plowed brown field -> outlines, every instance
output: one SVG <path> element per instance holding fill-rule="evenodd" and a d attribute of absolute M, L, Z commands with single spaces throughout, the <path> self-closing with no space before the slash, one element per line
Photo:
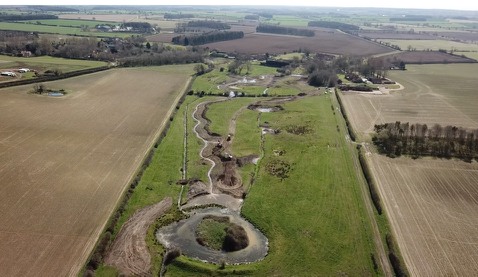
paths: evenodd
<path fill-rule="evenodd" d="M 476 90 L 478 82 L 474 75 L 478 68 L 478 64 L 452 64 L 448 65 L 425 65 L 407 66 L 407 71 L 389 71 L 390 78 L 405 86 L 404 90 L 396 91 L 386 95 L 376 95 L 352 93 L 345 92 L 342 98 L 351 122 L 355 130 L 362 134 L 368 134 L 372 132 L 375 124 L 399 121 L 414 123 L 425 123 L 430 127 L 436 123 L 443 125 L 453 125 L 472 128 L 478 128 L 478 110 L 475 105 L 478 101 L 478 94 Z"/>
<path fill-rule="evenodd" d="M 394 233 L 407 267 L 412 276 L 478 276 L 478 163 L 469 164 L 461 161 L 437 160 L 429 158 L 414 160 L 407 158 L 391 159 L 374 153 L 371 158 L 371 168 L 377 182 L 381 198 L 392 225 Z"/>
<path fill-rule="evenodd" d="M 286 52 L 290 52 L 301 49 L 308 49 L 312 52 L 329 53 L 334 54 L 349 55 L 366 56 L 387 53 L 394 50 L 376 43 L 350 35 L 338 32 L 328 31 L 330 32 L 315 30 L 315 37 L 305 37 L 258 33 L 247 34 L 241 39 L 204 44 L 211 49 L 216 49 L 221 51 L 251 54 L 262 54 L 266 53 L 275 54 L 280 54 Z"/>
<path fill-rule="evenodd" d="M 0 252 L 0 276 L 75 276 L 85 262 L 106 222 L 123 192 L 168 118 L 181 92 L 190 80 L 188 73 L 179 73 L 162 69 L 117 69 L 45 84 L 47 87 L 68 89 L 70 94 L 57 98 L 27 94 L 32 85 L 0 90 Z"/>
<path fill-rule="evenodd" d="M 478 276 L 478 162 L 468 163 L 456 160 L 421 158 L 416 160 L 406 157 L 392 159 L 373 153 L 366 156 L 370 160 L 371 170 L 375 178 L 380 196 L 391 224 L 393 233 L 399 246 L 408 270 L 412 276 Z M 430 127 L 436 123 L 474 128 L 478 128 L 478 110 L 476 106 L 478 99 L 476 89 L 478 82 L 473 76 L 478 68 L 476 64 L 459 65 L 409 66 L 406 72 L 391 72 L 391 78 L 405 86 L 404 90 L 393 92 L 388 95 L 370 95 L 351 93 L 344 93 L 343 100 L 348 117 L 361 139 L 368 139 L 374 124 L 398 121 L 416 123 L 425 123 Z"/>

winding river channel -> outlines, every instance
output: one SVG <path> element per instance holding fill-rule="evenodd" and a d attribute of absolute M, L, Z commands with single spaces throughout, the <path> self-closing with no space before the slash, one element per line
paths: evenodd
<path fill-rule="evenodd" d="M 240 211 L 243 201 L 226 194 L 213 192 L 213 180 L 211 173 L 216 164 L 212 159 L 204 156 L 204 152 L 207 147 L 217 143 L 217 138 L 213 140 L 206 135 L 202 136 L 207 120 L 202 117 L 201 108 L 208 104 L 224 101 L 225 100 L 215 100 L 217 101 L 204 102 L 197 105 L 193 114 L 196 124 L 193 130 L 196 135 L 204 144 L 199 154 L 203 160 L 208 161 L 211 165 L 208 172 L 209 190 L 209 194 L 194 198 L 182 208 L 188 208 L 188 218 L 159 229 L 156 234 L 157 239 L 168 248 L 178 247 L 184 255 L 204 261 L 218 263 L 221 261 L 231 264 L 249 263 L 261 260 L 268 254 L 268 239 L 256 228 L 249 222 L 240 216 Z M 228 217 L 232 223 L 242 226 L 248 235 L 249 244 L 246 248 L 233 252 L 217 251 L 201 245 L 196 240 L 196 229 L 198 225 L 204 217 L 210 215 Z M 216 207 L 189 209 L 196 207 L 190 203 L 192 202 L 198 205 L 205 206 L 213 204 L 220 204 L 224 208 Z"/>

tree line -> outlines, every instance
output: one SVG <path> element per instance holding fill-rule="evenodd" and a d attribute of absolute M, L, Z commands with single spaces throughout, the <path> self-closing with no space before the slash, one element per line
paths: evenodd
<path fill-rule="evenodd" d="M 449 125 L 444 127 L 438 124 L 433 125 L 430 129 L 426 124 L 418 124 L 403 123 L 398 122 L 375 125 L 375 134 L 372 139 L 373 143 L 377 146 L 379 152 L 388 156 L 393 157 L 399 156 L 403 154 L 410 155 L 415 158 L 422 156 L 430 156 L 448 158 L 454 157 L 462 159 L 469 162 L 473 159 L 478 160 L 478 129 L 473 130 Z"/>
<path fill-rule="evenodd" d="M 181 13 L 177 14 L 171 13 L 165 13 L 164 16 L 165 19 L 179 19 L 190 18 L 194 18 L 194 15 L 192 14 L 185 14 Z"/>
<path fill-rule="evenodd" d="M 198 27 L 214 29 L 219 30 L 223 30 L 230 29 L 231 27 L 229 24 L 218 21 L 208 20 L 193 20 L 195 21 L 190 21 L 185 25 L 188 27 Z"/>
<path fill-rule="evenodd" d="M 200 63 L 204 62 L 204 56 L 202 52 L 187 51 L 181 50 L 172 50 L 168 51 L 164 51 L 156 54 L 146 53 L 139 56 L 132 56 L 123 58 L 119 60 L 119 64 L 126 67 L 145 66 L 154 66 L 174 64 L 179 64 Z"/>
<path fill-rule="evenodd" d="M 35 20 L 54 19 L 58 19 L 58 16 L 49 14 L 0 14 L 0 21 L 16 21 Z"/>
<path fill-rule="evenodd" d="M 147 33 L 152 32 L 153 28 L 150 23 L 146 22 L 126 22 L 122 24 L 121 23 L 121 27 L 126 28 L 126 27 L 130 27 L 134 30 L 141 33 Z"/>
<path fill-rule="evenodd" d="M 350 24 L 338 22 L 330 21 L 312 21 L 308 22 L 308 27 L 318 27 L 334 29 L 338 29 L 344 31 L 358 31 L 360 28 L 358 26 Z"/>
<path fill-rule="evenodd" d="M 197 35 L 183 35 L 177 36 L 172 38 L 172 42 L 175 44 L 187 46 L 188 45 L 199 45 L 216 42 L 230 40 L 239 39 L 244 37 L 244 33 L 241 31 L 218 31 Z"/>
<path fill-rule="evenodd" d="M 288 27 L 266 24 L 260 24 L 260 25 L 256 27 L 256 32 L 267 33 L 279 34 L 290 35 L 300 36 L 313 37 L 315 34 L 315 32 L 311 30 L 303 29 Z"/>

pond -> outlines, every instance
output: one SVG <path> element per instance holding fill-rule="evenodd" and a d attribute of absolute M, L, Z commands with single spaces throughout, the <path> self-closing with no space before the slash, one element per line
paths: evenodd
<path fill-rule="evenodd" d="M 178 247 L 184 255 L 204 261 L 217 263 L 221 261 L 231 264 L 249 263 L 261 260 L 268 254 L 268 240 L 261 232 L 250 223 L 244 219 L 237 213 L 224 208 L 213 207 L 211 208 L 201 209 L 195 210 L 191 213 L 189 218 L 172 224 L 159 229 L 156 235 L 157 239 L 164 245 L 168 247 Z M 209 248 L 201 245 L 196 240 L 196 229 L 198 225 L 206 215 L 223 216 L 228 216 L 231 222 L 241 226 L 245 229 L 249 240 L 249 245 L 244 249 L 232 252 L 228 252 L 215 250 Z"/>

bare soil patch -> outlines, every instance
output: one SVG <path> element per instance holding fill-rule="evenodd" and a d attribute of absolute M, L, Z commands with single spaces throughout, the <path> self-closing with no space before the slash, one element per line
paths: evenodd
<path fill-rule="evenodd" d="M 449 54 L 437 51 L 403 51 L 401 53 L 383 56 L 381 57 L 392 60 L 396 58 L 403 61 L 408 64 L 428 64 L 451 63 L 475 63 L 475 60 L 464 57 Z"/>
<path fill-rule="evenodd" d="M 274 112 L 282 110 L 284 110 L 284 108 L 280 105 L 266 105 L 256 104 L 252 104 L 247 107 L 247 108 L 251 110 L 254 110 L 262 112 Z"/>
<path fill-rule="evenodd" d="M 405 157 L 393 159 L 378 155 L 367 150 L 367 158 L 371 161 L 370 169 L 374 178 L 381 201 L 390 221 L 394 235 L 411 276 L 472 276 L 478 272 L 478 252 L 475 241 L 478 237 L 477 224 L 478 189 L 476 185 L 478 181 L 478 164 L 452 160 L 425 158 L 415 160 Z M 408 70 L 401 72 L 390 72 L 390 78 L 397 81 L 404 86 L 403 90 L 395 92 L 391 91 L 389 95 L 361 95 L 344 93 L 342 99 L 349 119 L 355 131 L 366 140 L 374 124 L 400 121 L 405 122 L 424 123 L 431 127 L 436 123 L 444 125 L 460 125 L 470 128 L 478 128 L 478 112 L 476 108 L 476 64 L 457 64 L 453 65 L 432 65 L 408 66 Z"/>
<path fill-rule="evenodd" d="M 363 31 L 358 34 L 362 37 L 366 37 L 372 39 L 400 39 L 429 40 L 433 40 L 438 39 L 437 37 L 427 33 L 419 33 L 397 32 L 392 32 L 372 31 Z"/>
<path fill-rule="evenodd" d="M 285 179 L 289 177 L 289 172 L 291 168 L 291 165 L 287 162 L 283 160 L 278 159 L 274 159 L 267 163 L 266 165 L 266 169 L 269 174 L 273 176 L 277 177 L 281 179 Z"/>
<path fill-rule="evenodd" d="M 478 128 L 478 111 L 475 106 L 478 96 L 475 92 L 478 84 L 474 74 L 478 68 L 478 64 L 455 64 L 453 65 L 422 65 L 408 66 L 407 71 L 390 71 L 389 75 L 391 79 L 398 82 L 404 86 L 404 90 L 392 91 L 388 94 L 374 95 L 351 93 L 344 93 L 342 98 L 349 120 L 356 131 L 361 135 L 369 136 L 373 131 L 373 125 L 396 121 L 427 124 L 430 128 L 435 124 L 461 126 L 468 128 Z"/>
<path fill-rule="evenodd" d="M 85 262 L 116 204 L 161 130 L 168 120 L 180 93 L 191 78 L 183 73 L 167 73 L 148 68 L 130 69 L 118 69 L 47 83 L 50 88 L 65 88 L 72 92 L 63 97 L 44 97 L 28 94 L 32 86 L 24 86 L 2 89 L 0 95 L 0 158 L 0 244 L 0 276 L 69 276 L 77 274 Z"/>
<path fill-rule="evenodd" d="M 285 127 L 285 130 L 289 133 L 296 135 L 303 135 L 311 133 L 312 131 L 311 127 L 306 125 L 290 125 Z"/>
<path fill-rule="evenodd" d="M 334 54 L 366 56 L 385 53 L 394 51 L 392 49 L 373 42 L 346 34 L 333 32 L 317 31 L 315 37 L 301 37 L 254 33 L 248 34 L 242 39 L 212 43 L 204 45 L 212 49 L 228 52 L 234 52 L 250 54 L 262 54 L 266 53 L 275 54 L 281 54 L 285 52 L 291 52 L 300 48 L 306 48 L 313 52 L 330 53 Z"/>
<path fill-rule="evenodd" d="M 105 259 L 105 264 L 116 267 L 121 273 L 128 276 L 132 275 L 143 276 L 150 275 L 151 262 L 151 257 L 145 241 L 147 230 L 152 223 L 169 209 L 172 207 L 172 198 L 169 197 L 156 204 L 144 208 L 138 211 L 123 225 Z"/>
<path fill-rule="evenodd" d="M 393 159 L 374 154 L 369 158 L 372 162 L 372 171 L 377 181 L 379 193 L 392 225 L 394 236 L 399 246 L 407 268 L 411 276 L 474 276 L 478 270 L 478 251 L 476 244 L 478 237 L 478 218 L 477 214 L 478 206 L 478 191 L 476 185 L 478 181 L 478 163 L 469 164 L 461 161 L 445 160 L 426 158 L 415 160 L 407 158 L 399 158 Z"/>

